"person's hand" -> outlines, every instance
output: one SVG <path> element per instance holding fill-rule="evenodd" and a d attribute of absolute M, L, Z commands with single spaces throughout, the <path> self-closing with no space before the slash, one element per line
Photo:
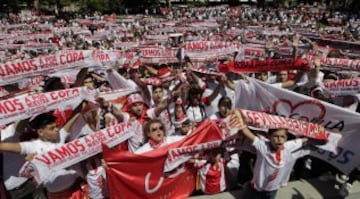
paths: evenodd
<path fill-rule="evenodd" d="M 193 68 L 191 64 L 187 64 L 186 67 L 185 71 L 188 76 L 190 76 L 192 72 Z"/>
<path fill-rule="evenodd" d="M 245 120 L 243 114 L 242 116 L 241 110 L 232 109 L 230 113 L 231 113 L 230 116 L 230 127 L 235 128 L 243 129 L 247 127 L 247 124 Z"/>
<path fill-rule="evenodd" d="M 199 159 L 200 155 L 199 153 L 195 153 L 191 159 L 190 158 L 188 162 L 190 163 L 194 163 Z"/>
<path fill-rule="evenodd" d="M 32 161 L 37 154 L 35 153 L 29 153 L 31 154 L 27 154 L 25 157 L 25 160 L 28 161 Z"/>
<path fill-rule="evenodd" d="M 121 109 L 116 107 L 117 106 L 112 105 L 111 108 L 111 113 L 118 115 L 121 115 L 122 114 L 122 110 Z"/>
<path fill-rule="evenodd" d="M 99 118 L 99 114 L 98 116 L 97 111 L 100 105 L 92 103 L 91 102 L 87 102 L 86 104 L 84 103 L 82 107 L 82 109 L 80 113 L 85 122 L 94 130 L 96 130 L 96 123 L 97 125 Z"/>
<path fill-rule="evenodd" d="M 187 81 L 185 80 L 187 79 L 183 77 L 181 71 L 180 73 L 176 73 L 175 78 L 180 81 L 183 82 Z"/>
<path fill-rule="evenodd" d="M 294 47 L 298 47 L 299 43 L 299 38 L 296 34 L 293 38 L 293 45 Z"/>
<path fill-rule="evenodd" d="M 313 50 L 316 51 L 318 50 L 318 46 L 316 42 L 312 42 L 310 43 L 311 45 Z"/>
<path fill-rule="evenodd" d="M 176 99 L 180 97 L 181 95 L 181 91 L 177 90 L 175 92 L 174 90 L 171 94 L 171 98 L 173 99 Z"/>
<path fill-rule="evenodd" d="M 101 159 L 101 166 L 105 169 L 109 168 L 108 167 L 108 166 L 105 160 L 103 159 Z"/>
<path fill-rule="evenodd" d="M 105 66 L 106 70 L 106 72 L 111 73 L 113 70 L 114 69 L 110 66 Z"/>
<path fill-rule="evenodd" d="M 227 76 L 224 74 L 220 74 L 220 83 L 226 83 L 227 79 Z"/>
<path fill-rule="evenodd" d="M 135 116 L 131 116 L 133 117 L 130 117 L 129 121 L 132 122 L 136 121 L 136 117 Z"/>

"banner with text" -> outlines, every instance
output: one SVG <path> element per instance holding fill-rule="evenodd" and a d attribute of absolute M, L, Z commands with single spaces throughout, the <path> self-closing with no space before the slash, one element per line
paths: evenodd
<path fill-rule="evenodd" d="M 320 149 L 316 152 L 312 152 L 312 155 L 320 158 L 328 162 L 336 167 L 343 172 L 348 173 L 360 164 L 360 157 L 358 152 L 360 149 L 360 145 L 355 144 L 360 138 L 360 134 L 358 134 L 358 130 L 360 127 L 360 114 L 345 109 L 313 98 L 290 91 L 285 89 L 277 88 L 266 83 L 258 81 L 249 77 L 247 80 L 240 81 L 236 86 L 236 94 L 235 107 L 256 111 L 261 111 L 298 120 L 303 120 L 308 122 L 317 123 L 322 125 L 331 132 L 338 132 L 336 133 L 330 133 L 328 138 L 330 143 L 331 142 L 337 143 L 336 153 Z M 338 139 L 340 139 L 337 144 Z"/>
<path fill-rule="evenodd" d="M 18 82 L 20 79 L 41 75 L 46 75 L 52 72 L 71 68 L 78 67 L 85 67 L 102 64 L 96 62 L 91 55 L 92 51 L 61 51 L 53 55 L 49 55 L 41 56 L 31 59 L 25 60 L 18 59 L 11 62 L 0 64 L 0 85 L 5 85 Z"/>
<path fill-rule="evenodd" d="M 94 90 L 90 90 L 83 87 L 76 87 L 78 88 L 67 89 L 49 92 L 30 95 L 23 95 L 3 100 L 0 101 L 0 125 L 2 125 L 32 117 L 32 116 L 47 112 L 54 110 L 58 108 L 71 109 L 75 109 L 83 100 L 87 100 L 94 103 L 97 92 Z"/>
<path fill-rule="evenodd" d="M 102 152 L 102 144 L 112 147 L 121 143 L 133 136 L 135 131 L 141 131 L 141 126 L 137 121 L 132 123 L 121 123 L 107 128 L 100 131 L 94 132 L 88 135 L 72 141 L 67 143 L 47 152 L 40 154 L 36 155 L 31 161 L 25 164 L 20 172 L 21 175 L 25 177 L 33 177 L 37 183 L 40 183 L 47 180 L 47 177 L 50 172 L 66 168 L 80 162 L 97 154 Z"/>

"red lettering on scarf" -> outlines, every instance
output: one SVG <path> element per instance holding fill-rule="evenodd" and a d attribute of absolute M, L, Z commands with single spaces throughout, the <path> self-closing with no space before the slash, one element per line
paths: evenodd
<path fill-rule="evenodd" d="M 0 101 L 0 114 L 6 114 L 10 112 L 10 113 L 18 111 L 24 110 L 24 106 L 20 101 L 19 99 L 8 99 L 10 100 L 6 100 Z"/>

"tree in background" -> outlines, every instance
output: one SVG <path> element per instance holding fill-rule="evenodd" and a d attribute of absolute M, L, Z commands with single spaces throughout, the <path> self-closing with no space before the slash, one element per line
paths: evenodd
<path fill-rule="evenodd" d="M 40 10 L 56 14 L 60 13 L 67 9 L 64 8 L 72 7 L 81 12 L 92 12 L 96 11 L 104 13 L 124 13 L 124 8 L 129 8 L 135 13 L 140 13 L 144 11 L 144 9 L 152 9 L 158 7 L 162 1 L 163 4 L 165 1 L 167 6 L 171 6 L 171 0 L 37 0 Z M 360 0 L 288 0 L 274 0 L 270 1 L 266 0 L 257 0 L 257 4 L 259 7 L 268 6 L 282 6 L 286 4 L 291 5 L 295 5 L 300 3 L 311 4 L 314 2 L 322 3 L 323 1 L 327 5 L 331 5 L 331 9 L 334 9 L 346 11 L 350 11 L 355 14 L 359 14 L 360 4 Z M 4 13 L 14 12 L 16 13 L 25 8 L 34 8 L 34 0 L 0 0 L 0 10 Z M 239 5 L 239 0 L 227 0 L 225 2 L 231 5 Z M 191 1 L 181 0 L 181 3 L 196 3 L 199 1 Z"/>

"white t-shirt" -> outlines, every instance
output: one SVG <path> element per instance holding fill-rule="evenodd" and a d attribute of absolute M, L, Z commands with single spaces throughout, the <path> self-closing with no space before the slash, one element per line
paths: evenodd
<path fill-rule="evenodd" d="M 186 111 L 186 114 L 187 116 L 190 120 L 192 122 L 198 123 L 206 119 L 206 114 L 205 108 L 204 106 L 204 110 L 201 110 L 200 106 L 189 106 Z"/>
<path fill-rule="evenodd" d="M 219 93 L 211 103 L 210 105 L 205 106 L 205 110 L 208 116 L 209 115 L 213 114 L 217 111 L 218 103 L 221 98 L 221 97 L 226 95 L 226 91 L 225 90 L 221 88 Z M 208 82 L 207 87 L 204 92 L 203 97 L 207 97 L 211 95 L 214 91 L 217 86 L 218 83 L 210 82 Z"/>
<path fill-rule="evenodd" d="M 143 144 L 145 141 L 145 140 L 142 128 L 140 129 L 138 130 L 140 131 L 134 132 L 134 136 L 132 136 L 132 137 L 128 139 L 128 151 L 133 153 L 137 151 Z"/>
<path fill-rule="evenodd" d="M 301 152 L 304 150 L 296 150 L 302 147 L 303 143 L 301 139 L 297 139 L 285 142 L 283 149 L 276 152 L 271 152 L 269 141 L 256 137 L 252 144 L 255 148 L 257 153 L 257 157 L 254 170 L 254 175 L 252 181 L 251 181 L 255 189 L 259 191 L 271 191 L 276 190 L 283 186 L 288 182 L 291 171 L 297 159 L 305 155 L 306 154 Z"/>
<path fill-rule="evenodd" d="M 5 186 L 7 190 L 11 190 L 21 185 L 25 182 L 26 182 L 28 178 L 20 177 L 18 177 L 19 171 L 24 163 L 25 163 L 25 161 L 24 157 L 18 154 L 14 153 L 3 153 L 3 177 Z M 1 142 L 18 142 L 19 140 L 20 133 L 16 132 L 14 126 L 14 124 L 7 126 L 5 129 L 1 130 Z"/>
<path fill-rule="evenodd" d="M 60 142 L 58 143 L 46 142 L 47 141 L 37 140 L 29 141 L 20 143 L 21 150 L 21 154 L 31 154 L 35 153 L 40 154 L 54 149 L 63 145 L 65 141 L 65 139 L 68 133 L 63 129 L 61 129 L 60 132 Z M 72 174 L 68 174 L 62 175 L 58 177 L 52 182 L 47 183 L 45 184 L 48 192 L 57 192 L 65 190 L 72 186 L 77 178 L 76 174 L 70 173 Z"/>
<path fill-rule="evenodd" d="M 174 115 L 175 106 L 174 103 L 170 103 L 168 106 L 168 108 L 162 111 L 158 117 L 156 117 L 155 112 L 155 110 L 156 106 L 154 105 L 153 111 L 148 113 L 148 116 L 152 119 L 158 118 L 159 119 L 163 122 L 166 128 L 166 133 L 167 136 L 172 135 L 175 133 L 175 127 L 172 121 L 172 115 Z"/>
<path fill-rule="evenodd" d="M 144 137 L 143 130 L 142 129 L 137 132 L 133 132 L 135 133 L 135 135 L 128 139 L 128 150 L 129 152 L 133 152 L 137 151 L 139 147 L 141 147 L 144 143 L 145 139 Z M 148 117 L 153 118 L 153 117 L 155 114 L 155 109 L 153 108 L 149 109 L 148 109 L 146 113 Z M 130 114 L 126 113 L 123 113 L 124 121 L 125 122 L 129 121 L 130 119 Z"/>
<path fill-rule="evenodd" d="M 234 104 L 235 100 L 235 90 L 233 90 L 231 89 L 226 86 L 225 87 L 226 94 L 231 100 L 232 104 L 232 108 L 235 108 L 235 102 Z M 236 84 L 241 81 L 239 80 L 234 80 L 233 83 Z"/>
<path fill-rule="evenodd" d="M 266 82 L 270 84 L 274 84 L 277 83 L 277 77 L 278 76 L 274 75 L 269 74 L 269 76 Z"/>
<path fill-rule="evenodd" d="M 101 166 L 100 166 L 95 169 L 91 170 L 90 170 L 86 176 L 86 180 L 88 185 L 88 190 L 90 198 L 98 199 L 102 199 L 106 196 L 108 195 L 106 189 L 106 174 L 105 169 Z"/>
<path fill-rule="evenodd" d="M 186 136 L 169 136 L 165 137 L 163 142 L 161 143 L 160 147 L 163 147 L 164 146 L 180 140 L 184 138 Z M 148 143 L 150 142 L 148 142 L 142 146 L 137 150 L 136 149 L 135 153 L 138 154 L 144 153 L 155 149 Z"/>
<path fill-rule="evenodd" d="M 221 122 L 225 119 L 223 117 L 222 119 L 219 112 L 215 112 L 214 114 L 210 115 L 209 119 L 210 119 L 217 122 Z"/>
<path fill-rule="evenodd" d="M 307 74 L 306 73 L 302 75 L 300 79 L 296 84 L 297 86 L 301 86 L 311 89 L 309 88 L 313 88 L 313 87 L 322 83 L 324 77 L 324 73 L 320 71 L 317 77 L 314 81 L 309 81 L 309 78 Z"/>

